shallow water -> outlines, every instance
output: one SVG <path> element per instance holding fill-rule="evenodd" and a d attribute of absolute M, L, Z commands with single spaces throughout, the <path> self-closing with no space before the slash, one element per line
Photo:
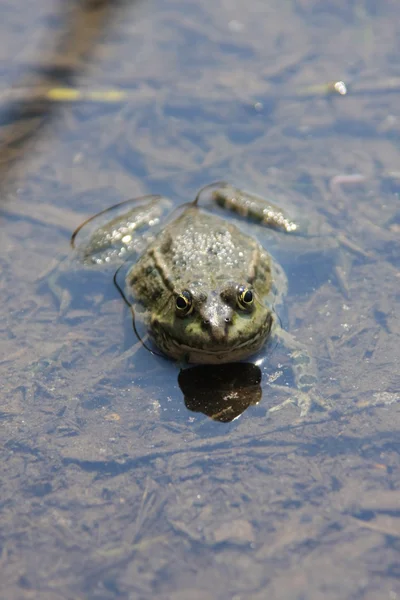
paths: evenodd
<path fill-rule="evenodd" d="M 315 0 L 281 1 L 164 3 L 157 1 L 116 5 L 113 19 L 104 25 L 96 47 L 74 70 L 74 84 L 90 89 L 119 87 L 130 92 L 125 100 L 108 104 L 91 102 L 61 105 L 44 129 L 26 115 L 14 126 L 0 105 L 2 173 L 0 265 L 2 472 L 0 515 L 2 597 L 54 599 L 166 598 L 175 600 L 228 598 L 355 599 L 399 598 L 400 493 L 399 488 L 399 328 L 396 312 L 399 295 L 399 94 L 388 84 L 398 73 L 398 5 L 394 1 L 322 2 Z M 262 399 L 257 389 L 242 416 L 230 422 L 215 422 L 183 397 L 176 366 L 146 352 L 133 335 L 130 317 L 108 273 L 76 273 L 68 264 L 70 234 L 84 218 L 126 198 L 160 192 L 178 204 L 192 199 L 201 186 L 220 178 L 266 196 L 323 233 L 325 237 L 293 248 L 284 236 L 271 236 L 271 242 L 289 277 L 289 294 L 280 316 L 284 326 L 308 347 L 318 363 L 320 393 L 333 408 L 302 419 L 294 406 L 268 416 L 268 409 L 283 400 L 266 382 L 282 371 L 286 378 L 287 352 L 272 347 L 262 368 Z M 27 2 L 35 18 L 5 2 L 0 7 L 2 89 L 18 83 L 62 31 L 57 2 Z M 305 87 L 341 79 L 350 85 L 347 96 L 301 93 Z M 48 284 L 55 269 L 63 294 L 55 296 Z M 10 131 L 18 141 L 4 150 Z M 13 149 L 20 159 L 16 166 L 10 164 Z"/>

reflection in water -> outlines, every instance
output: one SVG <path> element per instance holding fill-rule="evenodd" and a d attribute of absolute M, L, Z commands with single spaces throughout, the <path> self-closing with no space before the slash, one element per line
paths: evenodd
<path fill-rule="evenodd" d="M 55 88 L 72 85 L 77 74 L 83 71 L 89 57 L 93 59 L 94 51 L 101 33 L 109 26 L 117 8 L 124 5 L 121 0 L 83 0 L 79 2 L 60 3 L 62 10 L 63 28 L 57 30 L 51 51 L 39 59 L 40 66 L 32 70 L 23 80 L 18 82 L 17 87 L 23 94 L 17 93 L 18 101 L 13 101 L 13 90 L 4 96 L 11 98 L 11 103 L 1 107 L 0 116 L 0 130 L 3 125 L 7 126 L 0 145 L 0 185 L 4 185 L 5 180 L 9 178 L 11 166 L 21 159 L 31 146 L 28 142 L 36 138 L 55 111 L 56 104 L 49 93 Z"/>
<path fill-rule="evenodd" d="M 261 371 L 256 365 L 249 363 L 229 363 L 221 365 L 201 365 L 182 370 L 179 375 L 178 380 L 179 385 L 184 395 L 186 407 L 190 410 L 196 412 L 202 412 L 214 420 L 222 422 L 229 422 L 237 418 L 251 405 L 257 404 L 261 399 L 262 394 L 261 383 Z"/>

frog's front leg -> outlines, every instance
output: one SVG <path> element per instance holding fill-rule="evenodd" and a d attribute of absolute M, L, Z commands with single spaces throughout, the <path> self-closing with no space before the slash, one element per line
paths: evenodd
<path fill-rule="evenodd" d="M 258 223 L 262 225 L 283 231 L 287 233 L 293 232 L 298 229 L 298 225 L 292 220 L 280 208 L 261 197 L 242 190 L 227 183 L 215 183 L 203 188 L 196 197 L 195 204 L 199 202 L 202 195 L 206 192 L 210 192 L 212 200 L 219 206 Z"/>
<path fill-rule="evenodd" d="M 297 405 L 300 409 L 300 417 L 306 417 L 310 411 L 315 409 L 326 410 L 330 408 L 330 403 L 321 397 L 316 389 L 318 381 L 315 362 L 304 345 L 300 344 L 293 336 L 278 326 L 277 325 L 274 334 L 290 352 L 296 388 L 292 388 L 275 384 L 271 384 L 272 389 L 279 390 L 291 396 L 279 404 L 269 409 L 268 413 L 273 413 L 278 411 L 289 405 Z"/>

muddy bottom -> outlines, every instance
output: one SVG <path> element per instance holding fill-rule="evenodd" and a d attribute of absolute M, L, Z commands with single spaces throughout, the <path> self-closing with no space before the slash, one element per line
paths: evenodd
<path fill-rule="evenodd" d="M 2 471 L 0 500 L 1 596 L 10 600 L 113 599 L 229 600 L 274 598 L 295 600 L 400 599 L 399 350 L 399 221 L 400 165 L 397 72 L 399 49 L 397 3 L 286 1 L 217 4 L 187 0 L 179 4 L 117 4 L 111 19 L 101 26 L 91 52 L 75 63 L 70 83 L 82 90 L 122 90 L 125 95 L 52 105 L 41 107 L 13 115 L 0 103 L 1 198 L 0 203 L 0 374 Z M 70 259 L 69 235 L 86 217 L 127 198 L 153 193 L 168 196 L 176 205 L 192 200 L 200 186 L 222 179 L 266 197 L 312 225 L 319 235 L 292 248 L 283 238 L 271 236 L 274 254 L 285 268 L 290 288 L 279 316 L 283 327 L 307 346 L 319 369 L 318 392 L 327 405 L 302 419 L 295 403 L 270 412 L 287 397 L 274 384 L 293 385 L 288 351 L 270 343 L 261 361 L 228 373 L 188 372 L 146 351 L 134 335 L 130 315 L 112 281 L 112 271 L 79 270 Z M 64 31 L 60 7 L 46 0 L 27 3 L 35 19 L 5 1 L 0 9 L 0 57 L 2 89 L 14 89 Z M 326 94 L 325 83 L 343 79 L 348 85 L 348 95 Z M 210 377 L 212 391 L 200 384 Z M 52 74 L 59 86 L 60 67 Z"/>

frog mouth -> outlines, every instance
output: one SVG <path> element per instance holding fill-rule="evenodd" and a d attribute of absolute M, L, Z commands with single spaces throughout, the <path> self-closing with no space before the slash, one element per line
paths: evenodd
<path fill-rule="evenodd" d="M 240 360 L 245 358 L 259 350 L 265 342 L 270 332 L 271 327 L 268 321 L 253 336 L 229 346 L 216 348 L 206 348 L 199 346 L 192 346 L 176 338 L 164 330 L 159 324 L 157 330 L 152 332 L 152 336 L 155 342 L 164 353 L 178 360 L 184 357 L 190 362 L 204 363 L 229 362 L 233 360 Z"/>

